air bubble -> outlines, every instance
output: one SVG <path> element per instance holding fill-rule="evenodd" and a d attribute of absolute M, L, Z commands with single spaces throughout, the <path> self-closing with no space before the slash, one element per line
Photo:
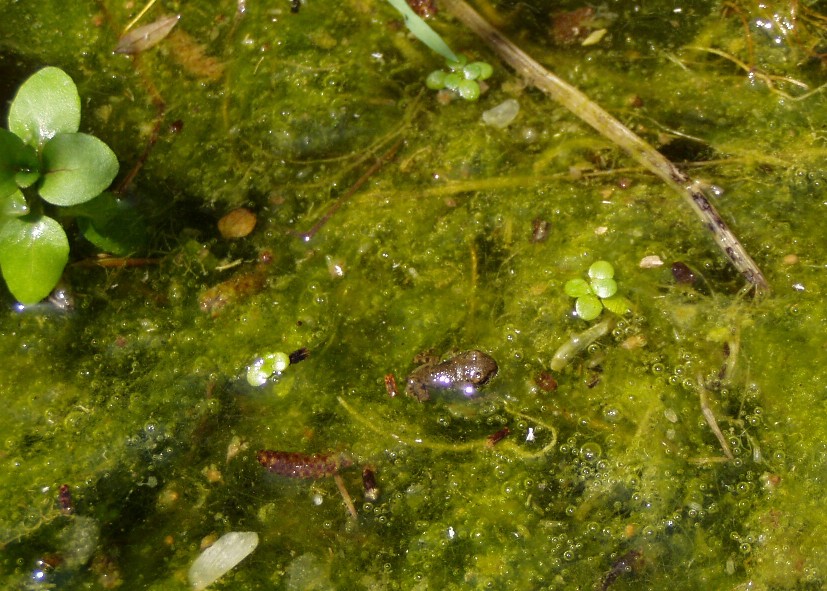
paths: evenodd
<path fill-rule="evenodd" d="M 580 449 L 580 454 L 581 458 L 588 462 L 593 462 L 600 458 L 602 454 L 602 448 L 597 443 L 591 442 L 587 442 L 582 445 Z"/>

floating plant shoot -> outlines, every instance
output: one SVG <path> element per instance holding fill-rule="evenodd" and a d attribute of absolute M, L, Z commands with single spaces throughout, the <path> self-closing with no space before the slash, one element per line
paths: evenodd
<path fill-rule="evenodd" d="M 390 4 L 400 12 L 408 29 L 423 43 L 446 60 L 447 70 L 435 70 L 426 77 L 426 86 L 433 90 L 446 90 L 451 91 L 463 99 L 473 101 L 478 99 L 482 90 L 479 81 L 484 81 L 492 75 L 494 69 L 490 64 L 480 61 L 469 63 L 466 58 L 453 52 L 449 46 L 408 4 L 405 0 L 387 0 Z"/>
<path fill-rule="evenodd" d="M 604 308 L 618 315 L 624 314 L 630 310 L 632 304 L 625 297 L 617 295 L 617 284 L 614 278 L 614 267 L 607 261 L 599 260 L 592 264 L 588 271 L 588 281 L 581 278 L 575 278 L 568 281 L 564 287 L 565 293 L 571 297 L 576 298 L 575 309 L 577 316 L 586 321 L 595 320 L 601 313 Z"/>

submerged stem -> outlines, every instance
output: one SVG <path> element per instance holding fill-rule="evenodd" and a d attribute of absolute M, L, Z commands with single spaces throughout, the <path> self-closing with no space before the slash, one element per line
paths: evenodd
<path fill-rule="evenodd" d="M 333 476 L 334 481 L 352 518 L 357 520 L 358 515 L 351 497 L 345 486 L 344 481 L 338 473 L 334 473 Z"/>
<path fill-rule="evenodd" d="M 768 290 L 769 286 L 762 272 L 704 194 L 701 183 L 691 178 L 649 144 L 578 90 L 546 69 L 504 36 L 463 0 L 442 0 L 445 7 L 488 45 L 507 63 L 530 83 L 547 94 L 626 152 L 642 166 L 660 178 L 675 191 L 681 194 L 711 233 L 718 246 L 737 270 L 752 284 L 760 290 Z"/>
<path fill-rule="evenodd" d="M 717 420 L 709 404 L 706 389 L 700 376 L 698 376 L 698 385 L 699 397 L 702 414 L 707 423 L 720 444 L 724 454 L 729 461 L 735 458 L 730 448 L 726 438 L 718 425 Z"/>

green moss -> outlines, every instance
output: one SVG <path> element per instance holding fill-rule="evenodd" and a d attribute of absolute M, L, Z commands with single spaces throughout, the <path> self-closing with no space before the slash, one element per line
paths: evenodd
<path fill-rule="evenodd" d="M 186 573 L 204 537 L 234 530 L 257 530 L 262 544 L 215 588 L 597 588 L 622 557 L 642 554 L 634 572 L 620 575 L 609 588 L 737 588 L 751 582 L 771 589 L 819 588 L 825 581 L 822 497 L 824 421 L 823 191 L 820 94 L 788 101 L 715 57 L 682 47 L 715 41 L 744 60 L 741 20 L 698 5 L 677 16 L 665 8 L 640 17 L 620 9 L 603 42 L 591 48 L 549 48 L 525 18 L 500 5 L 507 33 L 669 153 L 691 155 L 700 176 L 725 188 L 715 202 L 767 275 L 774 292 L 759 300 L 738 292 L 742 283 L 680 200 L 553 104 L 499 68 L 478 101 L 441 104 L 421 86 L 426 73 L 441 65 L 393 28 L 394 13 L 381 3 L 303 4 L 299 11 L 248 2 L 244 16 L 231 2 L 182 6 L 181 29 L 222 65 L 215 79 L 180 64 L 166 40 L 136 61 L 110 53 L 129 17 L 120 6 L 79 4 L 60 17 L 66 34 L 55 44 L 51 17 L 11 6 L 0 36 L 0 60 L 23 81 L 27 62 L 59 64 L 78 81 L 94 133 L 113 146 L 126 171 L 139 159 L 157 114 L 145 81 L 150 79 L 167 103 L 160 137 L 129 192 L 156 232 L 147 255 L 161 263 L 129 268 L 68 267 L 77 309 L 64 315 L 45 308 L 0 315 L 4 446 L 0 461 L 0 537 L 3 586 L 22 586 L 47 556 L 71 555 L 77 533 L 99 531 L 94 557 L 82 567 L 59 566 L 46 576 L 66 588 L 86 588 L 119 576 L 129 588 L 187 588 Z M 634 309 L 549 383 L 539 378 L 559 346 L 584 326 L 572 313 L 565 282 L 604 257 L 611 262 Z M 483 349 L 497 360 L 501 371 L 474 399 L 438 392 L 425 404 L 406 396 L 389 397 L 382 378 L 392 371 L 401 393 L 418 352 Z M 258 449 L 351 453 L 356 465 L 341 472 L 360 515 L 350 520 L 333 479 L 292 480 L 265 473 L 254 457 Z M 291 351 L 307 346 L 311 356 L 258 389 L 246 384 L 246 367 L 264 351 Z M 780 59 L 776 45 L 753 31 L 756 65 L 812 84 L 812 65 Z M 251 236 L 231 243 L 220 238 L 214 222 L 237 203 L 255 210 L 259 221 Z M 446 40 L 472 58 L 496 63 L 481 44 L 446 19 L 434 23 Z M 481 112 L 513 96 L 520 101 L 520 117 L 503 131 L 480 125 Z M 199 309 L 206 290 L 246 276 L 248 280 L 214 316 Z M 728 459 L 702 414 L 699 382 L 734 459 Z M 400 138 L 399 150 L 351 196 L 347 189 Z M 361 467 L 373 467 L 381 494 L 375 502 L 362 498 Z M 692 286 L 677 285 L 668 268 L 679 260 L 702 277 Z M 57 490 L 69 484 L 76 516 L 62 514 Z M 338 202 L 339 206 L 308 242 L 300 239 Z M 510 434 L 491 448 L 485 439 L 505 426 Z M 660 256 L 663 267 L 640 268 L 648 255 Z M 807 47 L 780 44 L 793 58 Z"/>

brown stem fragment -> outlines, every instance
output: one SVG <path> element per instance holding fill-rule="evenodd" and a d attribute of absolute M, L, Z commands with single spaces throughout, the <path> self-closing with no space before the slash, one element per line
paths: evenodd
<path fill-rule="evenodd" d="M 388 162 L 391 161 L 402 144 L 403 140 L 399 139 L 370 166 L 342 196 L 338 198 L 322 217 L 315 223 L 309 231 L 297 235 L 306 243 L 315 236 L 318 232 L 341 207 L 355 194 L 357 190 Z"/>
<path fill-rule="evenodd" d="M 732 264 L 746 279 L 760 291 L 769 291 L 769 286 L 762 272 L 707 198 L 700 182 L 691 178 L 644 140 L 578 90 L 542 66 L 492 26 L 463 0 L 442 0 L 443 6 L 477 35 L 508 64 L 530 83 L 547 94 L 605 137 L 620 147 L 643 167 L 660 178 L 675 191 L 681 194 L 711 233 L 716 243 Z"/>

